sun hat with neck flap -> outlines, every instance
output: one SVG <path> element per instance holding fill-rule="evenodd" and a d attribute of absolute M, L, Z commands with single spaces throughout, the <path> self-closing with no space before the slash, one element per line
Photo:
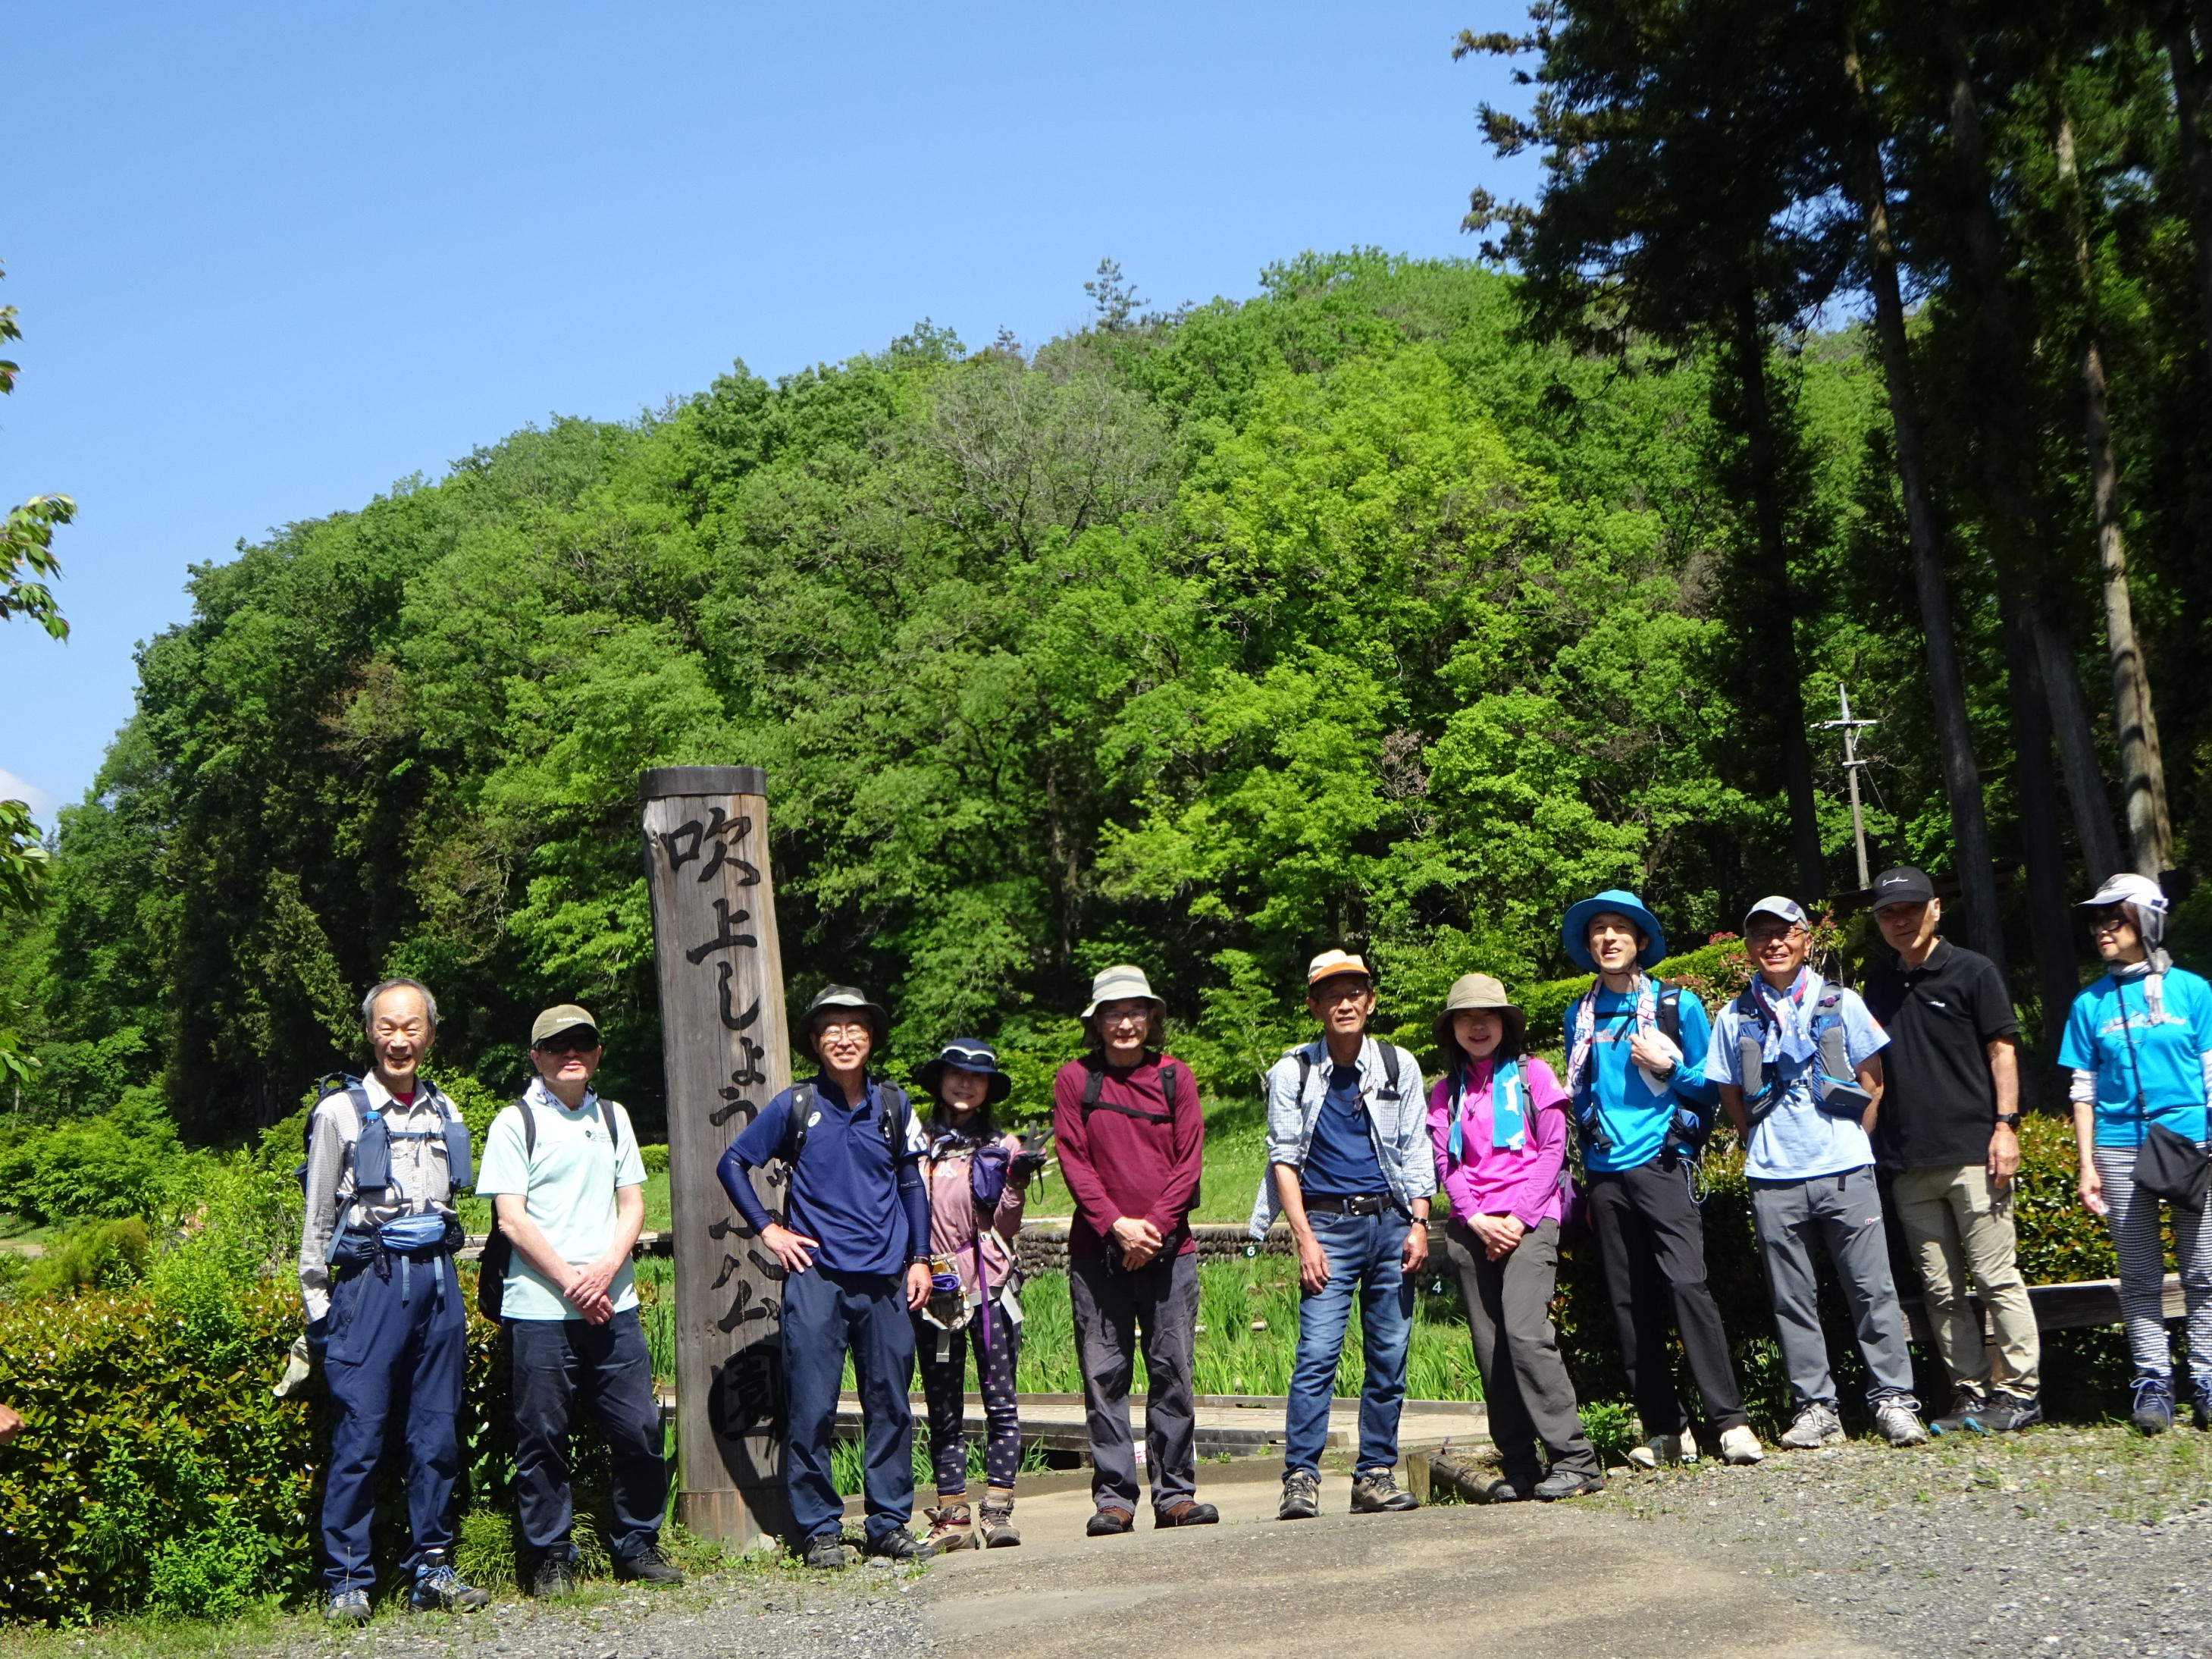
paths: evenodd
<path fill-rule="evenodd" d="M 1431 1033 L 1437 1049 L 1450 1062 L 1463 1057 L 1455 1034 L 1454 1017 L 1462 1011 L 1489 1010 L 1499 1013 L 1505 1030 L 1498 1050 L 1519 1053 L 1525 1048 L 1526 1012 L 1510 1000 L 1499 980 L 1489 974 L 1470 973 L 1455 980 L 1449 989 L 1445 1005 L 1432 1024 Z"/>

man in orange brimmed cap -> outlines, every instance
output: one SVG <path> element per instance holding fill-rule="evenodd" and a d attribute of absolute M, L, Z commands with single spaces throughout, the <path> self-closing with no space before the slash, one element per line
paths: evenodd
<path fill-rule="evenodd" d="M 1250 1227 L 1262 1237 L 1279 1210 L 1289 1222 L 1297 1248 L 1301 1294 L 1299 1334 L 1287 1406 L 1282 1519 L 1311 1518 L 1319 1512 L 1319 1456 L 1326 1443 L 1330 1401 L 1353 1297 L 1361 1302 L 1364 1371 L 1351 1508 L 1354 1513 L 1400 1511 L 1418 1506 L 1393 1479 L 1416 1277 L 1427 1261 L 1427 1216 L 1435 1181 L 1419 1066 L 1413 1054 L 1366 1034 L 1376 1001 L 1374 976 L 1361 957 L 1331 949 L 1311 960 L 1306 1002 L 1323 1036 L 1280 1058 L 1267 1074 L 1268 1171 L 1263 1176 Z"/>

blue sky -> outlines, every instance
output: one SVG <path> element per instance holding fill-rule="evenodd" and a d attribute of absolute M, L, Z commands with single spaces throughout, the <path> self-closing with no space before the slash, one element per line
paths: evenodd
<path fill-rule="evenodd" d="M 769 375 L 878 348 L 926 315 L 981 345 L 1004 325 L 1032 343 L 1085 319 L 1084 279 L 1109 253 L 1154 304 L 1254 293 L 1261 267 L 1304 249 L 1371 245 L 1423 256 L 1471 253 L 1457 227 L 1470 185 L 1526 186 L 1482 151 L 1475 104 L 1518 100 L 1497 63 L 1449 61 L 1455 31 L 1516 27 L 1520 4 L 939 5 L 449 4 L 118 5 L 17 0 L 6 29 L 11 67 L 0 299 L 21 311 L 18 393 L 0 404 L 0 501 L 69 492 L 82 514 L 60 539 L 69 645 L 19 622 L 0 627 L 0 790 L 48 805 L 81 795 L 131 705 L 136 644 L 186 617 L 185 572 L 277 526 L 348 507 L 552 413 L 619 419 L 702 387 L 736 357 Z"/>

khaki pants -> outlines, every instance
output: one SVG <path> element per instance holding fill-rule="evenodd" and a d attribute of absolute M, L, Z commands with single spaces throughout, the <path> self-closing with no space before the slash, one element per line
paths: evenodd
<path fill-rule="evenodd" d="M 1990 1311 L 2009 1392 L 2033 1395 L 2039 1387 L 2039 1338 L 2036 1318 L 2015 1259 L 2016 1238 L 2009 1194 L 1995 1194 L 1984 1164 L 1910 1169 L 1897 1175 L 1892 1189 L 1900 1225 L 1917 1266 L 1939 1352 L 1954 1383 L 1989 1388 L 1991 1370 L 1979 1324 L 1968 1302 L 1970 1290 Z"/>

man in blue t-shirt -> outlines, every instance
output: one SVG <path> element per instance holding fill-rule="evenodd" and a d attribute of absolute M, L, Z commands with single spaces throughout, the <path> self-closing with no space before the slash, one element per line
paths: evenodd
<path fill-rule="evenodd" d="M 819 1074 L 776 1095 L 725 1153 L 717 1172 L 733 1204 L 786 1269 L 780 1329 L 787 1403 L 786 1474 L 797 1553 L 808 1567 L 843 1568 L 849 1560 L 842 1543 L 842 1504 L 831 1482 L 830 1451 L 845 1354 L 850 1349 L 864 1416 L 865 1551 L 895 1560 L 925 1559 L 936 1552 L 908 1532 L 914 1498 L 909 1400 L 915 1341 L 909 1312 L 925 1306 L 930 1293 L 928 1202 L 918 1162 L 927 1150 L 902 1090 L 866 1071 L 867 1059 L 888 1041 L 888 1013 L 851 987 L 829 986 L 809 1005 L 799 1040 L 822 1064 Z M 785 1220 L 775 1220 L 753 1189 L 749 1172 L 774 1160 L 790 1161 Z"/>
<path fill-rule="evenodd" d="M 1858 997 L 1806 968 L 1811 938 L 1804 910 L 1790 898 L 1772 896 L 1754 904 L 1743 924 L 1753 982 L 1725 1006 L 1714 1024 L 1705 1069 L 1746 1146 L 1746 1172 L 1784 1364 L 1801 1409 L 1778 1443 L 1788 1449 L 1814 1449 L 1844 1439 L 1826 1346 L 1819 1319 L 1814 1242 L 1819 1242 L 1836 1271 L 1872 1381 L 1867 1395 L 1878 1431 L 1894 1446 L 1924 1443 L 1902 1314 L 1890 1267 L 1870 1139 L 1883 1085 L 1879 1052 L 1888 1040 Z"/>
<path fill-rule="evenodd" d="M 1657 920 L 1630 890 L 1609 890 L 1570 907 L 1562 927 L 1562 944 L 1571 959 L 1599 976 L 1566 1014 L 1567 1088 L 1578 1126 L 1592 1224 L 1597 1237 L 1624 1366 L 1646 1439 L 1629 1457 L 1644 1468 L 1697 1455 L 1686 1413 L 1675 1386 L 1668 1340 L 1670 1317 L 1725 1461 L 1754 1464 L 1763 1454 L 1744 1409 L 1721 1316 L 1707 1281 L 1700 1214 L 1693 1196 L 1694 1164 L 1718 1097 L 1704 1069 L 1711 1029 L 1698 999 L 1644 971 L 1665 956 L 1665 939 Z"/>
<path fill-rule="evenodd" d="M 1354 1513 L 1397 1512 L 1418 1507 L 1413 1496 L 1396 1487 L 1394 1477 L 1416 1279 L 1427 1261 L 1427 1218 L 1435 1181 L 1421 1073 L 1413 1055 L 1367 1034 L 1376 1000 L 1373 977 L 1361 957 L 1332 949 L 1310 962 L 1306 1001 L 1324 1035 L 1278 1060 L 1267 1076 L 1268 1167 L 1254 1212 L 1254 1231 L 1263 1234 L 1278 1206 L 1290 1225 L 1298 1254 L 1301 1294 L 1298 1340 L 1286 1407 L 1284 1485 L 1279 1519 L 1310 1519 L 1319 1512 L 1319 1457 L 1325 1448 L 1334 1383 L 1355 1295 L 1362 1312 L 1364 1375 L 1351 1508 Z"/>

